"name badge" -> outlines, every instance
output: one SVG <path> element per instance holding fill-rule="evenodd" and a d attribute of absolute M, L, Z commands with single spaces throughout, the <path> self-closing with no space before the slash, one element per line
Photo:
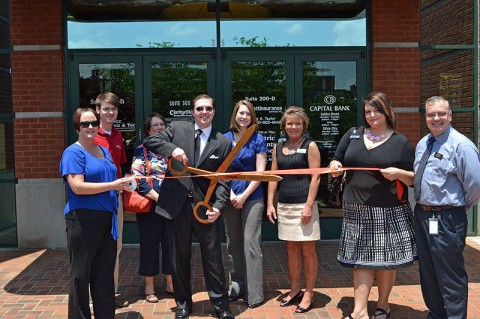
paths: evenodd
<path fill-rule="evenodd" d="M 303 149 L 299 148 L 299 150 L 298 148 L 296 152 L 299 153 L 306 153 L 306 149 Z"/>
<path fill-rule="evenodd" d="M 356 134 L 354 135 L 353 133 L 351 136 L 350 134 L 350 139 L 359 139 L 360 137 L 360 135 Z"/>
<path fill-rule="evenodd" d="M 438 219 L 436 218 L 429 218 L 429 234 L 432 235 L 438 235 Z"/>
<path fill-rule="evenodd" d="M 443 155 L 437 152 L 434 154 L 434 157 L 441 160 L 443 157 Z"/>

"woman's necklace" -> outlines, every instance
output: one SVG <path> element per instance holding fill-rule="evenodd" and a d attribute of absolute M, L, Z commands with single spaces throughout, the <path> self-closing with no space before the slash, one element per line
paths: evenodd
<path fill-rule="evenodd" d="M 292 145 L 288 146 L 287 147 L 288 151 L 287 152 L 288 155 L 294 154 L 296 151 L 296 150 L 300 143 L 301 142 L 303 141 L 303 138 L 300 138 L 298 141 L 293 144 L 289 143 Z"/>
<path fill-rule="evenodd" d="M 371 141 L 378 141 L 382 140 L 385 136 L 385 133 L 382 134 L 378 136 L 372 134 L 371 131 L 372 130 L 366 130 L 366 134 L 367 138 Z"/>

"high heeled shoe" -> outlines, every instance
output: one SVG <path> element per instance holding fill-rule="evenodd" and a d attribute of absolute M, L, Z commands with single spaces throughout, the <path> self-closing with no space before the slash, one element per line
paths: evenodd
<path fill-rule="evenodd" d="M 295 309 L 295 313 L 305 313 L 311 310 L 313 305 L 314 300 L 312 298 L 310 305 L 308 307 L 304 308 L 300 306 L 297 306 L 296 311 Z"/>
<path fill-rule="evenodd" d="M 303 297 L 304 292 L 301 289 L 295 296 L 288 300 L 283 299 L 281 303 L 280 304 L 281 307 L 286 307 L 299 303 Z"/>

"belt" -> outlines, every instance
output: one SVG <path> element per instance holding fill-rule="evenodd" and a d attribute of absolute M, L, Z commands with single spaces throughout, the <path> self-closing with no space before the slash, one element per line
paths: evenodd
<path fill-rule="evenodd" d="M 423 211 L 428 212 L 433 212 L 431 211 L 437 212 L 449 209 L 456 208 L 457 206 L 446 205 L 442 206 L 431 206 L 419 204 L 420 207 Z"/>

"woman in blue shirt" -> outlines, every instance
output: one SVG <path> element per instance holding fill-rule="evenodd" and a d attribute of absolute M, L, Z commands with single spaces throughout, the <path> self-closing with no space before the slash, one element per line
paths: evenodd
<path fill-rule="evenodd" d="M 116 241 L 118 237 L 117 220 L 118 198 L 117 191 L 129 189 L 130 180 L 125 178 L 117 179 L 117 170 L 107 149 L 94 144 L 94 139 L 98 132 L 99 122 L 99 115 L 91 108 L 78 108 L 73 114 L 73 124 L 78 133 L 78 140 L 64 151 L 60 164 L 60 171 L 66 183 L 68 191 L 68 198 L 64 211 L 66 223 L 67 241 L 70 257 L 71 270 L 70 277 L 68 313 L 68 319 L 87 318 L 91 317 L 89 305 L 89 288 L 96 318 L 114 318 L 115 314 L 114 283 L 113 277 L 116 253 Z"/>
<path fill-rule="evenodd" d="M 260 245 L 261 241 L 261 233 L 262 217 L 264 208 L 263 191 L 259 181 L 249 181 L 233 180 L 231 184 L 230 203 L 228 203 L 223 213 L 225 224 L 230 266 L 230 276 L 231 280 L 230 301 L 235 301 L 241 298 L 247 300 L 249 308 L 259 307 L 264 301 L 263 286 L 263 257 Z M 265 171 L 267 159 L 267 147 L 263 136 L 255 132 L 237 155 L 231 165 L 231 171 L 237 172 L 254 171 Z M 230 123 L 230 131 L 224 135 L 231 140 L 234 147 L 250 125 L 258 124 L 253 105 L 249 101 L 241 100 L 234 107 Z"/>

